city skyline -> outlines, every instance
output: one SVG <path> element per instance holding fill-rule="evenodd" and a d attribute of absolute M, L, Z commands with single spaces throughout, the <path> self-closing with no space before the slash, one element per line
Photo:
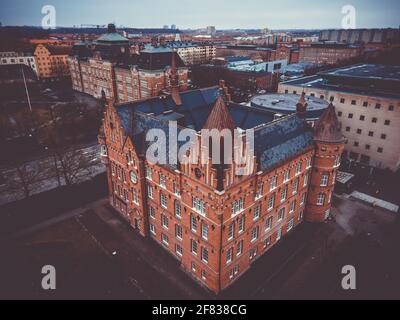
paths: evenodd
<path fill-rule="evenodd" d="M 370 1 L 354 0 L 350 3 L 346 1 L 332 1 L 326 4 L 316 0 L 308 1 L 299 1 L 283 0 L 278 3 L 272 1 L 252 0 L 245 6 L 239 0 L 227 1 L 217 1 L 205 0 L 200 3 L 192 0 L 188 0 L 183 3 L 175 0 L 167 1 L 154 0 L 151 4 L 138 1 L 119 0 L 116 4 L 112 2 L 103 0 L 90 0 L 78 2 L 73 0 L 67 3 L 57 0 L 50 2 L 39 0 L 31 0 L 29 7 L 23 0 L 4 0 L 0 20 L 3 25 L 20 25 L 39 26 L 44 15 L 41 11 L 44 5 L 53 5 L 56 10 L 56 27 L 63 27 L 79 26 L 83 24 L 105 25 L 110 22 L 114 22 L 119 26 L 138 28 L 161 28 L 165 25 L 175 25 L 181 29 L 194 29 L 203 28 L 209 25 L 215 25 L 217 29 L 254 29 L 267 27 L 273 29 L 317 29 L 340 28 L 343 17 L 342 6 L 351 5 L 356 9 L 356 28 L 388 27 L 398 28 L 400 23 L 398 16 L 400 4 L 397 0 Z M 80 10 L 74 10 L 74 2 Z"/>

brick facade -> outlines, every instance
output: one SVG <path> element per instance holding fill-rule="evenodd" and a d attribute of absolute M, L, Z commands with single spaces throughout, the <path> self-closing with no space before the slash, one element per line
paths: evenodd
<path fill-rule="evenodd" d="M 108 182 L 110 191 L 110 203 L 143 237 L 150 237 L 166 249 L 181 263 L 181 267 L 195 280 L 215 293 L 218 293 L 229 286 L 250 268 L 253 263 L 305 219 L 312 221 L 324 221 L 319 212 L 326 212 L 330 206 L 330 196 L 323 204 L 322 209 L 313 210 L 314 195 L 323 192 L 332 192 L 336 168 L 329 157 L 340 158 L 343 143 L 329 144 L 335 148 L 320 153 L 319 145 L 309 147 L 286 161 L 266 171 L 258 171 L 258 160 L 254 158 L 254 162 L 250 167 L 251 175 L 239 177 L 234 175 L 235 164 L 231 165 L 223 170 L 222 189 L 217 182 L 217 171 L 213 166 L 182 165 L 176 170 L 161 165 L 149 163 L 124 129 L 117 111 L 119 107 L 109 103 L 104 114 L 104 120 L 98 142 L 102 145 L 102 158 L 107 167 Z M 319 169 L 329 170 L 331 181 L 327 190 L 320 186 Z M 228 109 L 220 104 L 218 110 L 211 113 L 215 121 L 208 119 L 207 125 L 222 121 L 215 113 Z"/>

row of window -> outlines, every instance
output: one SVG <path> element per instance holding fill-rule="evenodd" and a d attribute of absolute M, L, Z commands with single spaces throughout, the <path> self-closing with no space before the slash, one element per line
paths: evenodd
<path fill-rule="evenodd" d="M 382 108 L 382 104 L 378 103 L 375 104 L 375 109 L 380 109 Z M 363 107 L 368 107 L 369 105 L 368 101 L 363 101 L 362 104 Z M 389 111 L 394 111 L 395 109 L 394 105 L 389 105 L 388 108 Z M 352 105 L 357 105 L 357 100 L 352 99 L 351 102 Z M 341 98 L 340 101 L 341 104 L 345 104 L 346 100 L 345 98 Z M 331 96 L 330 99 L 331 102 L 335 101 L 334 100 L 334 96 Z M 320 99 L 325 99 L 325 97 L 324 95 L 320 95 Z M 310 94 L 311 97 L 315 97 L 315 94 L 313 93 Z M 289 90 L 285 90 L 286 95 L 288 92 L 289 94 Z M 297 91 L 293 91 L 293 94 L 297 94 Z"/>
<path fill-rule="evenodd" d="M 245 215 L 242 215 L 237 222 L 233 222 L 228 226 L 227 231 L 227 237 L 228 241 L 232 241 L 235 237 L 235 230 L 237 224 L 237 229 L 238 235 L 242 234 L 245 230 Z M 253 217 L 253 221 L 259 220 L 261 216 L 261 204 L 258 204 L 254 210 Z M 278 219 L 277 223 L 280 223 L 285 218 L 286 208 L 281 208 L 278 212 Z M 269 231 L 273 225 L 273 216 L 267 218 L 265 225 L 265 231 Z M 292 214 L 295 212 L 297 206 L 297 202 L 295 199 L 290 202 L 289 213 Z M 257 240 L 258 236 L 258 227 L 252 228 L 252 242 Z M 300 202 L 300 206 L 304 205 L 306 198 L 306 193 L 303 193 Z M 273 206 L 274 201 L 275 197 L 271 197 L 272 201 L 268 203 L 268 211 L 270 211 Z"/>
<path fill-rule="evenodd" d="M 373 131 L 368 131 L 368 135 L 369 137 L 373 137 L 375 136 L 375 132 Z M 382 140 L 386 140 L 387 138 L 387 134 L 381 134 L 380 137 Z M 363 132 L 363 130 L 362 129 L 358 129 L 356 130 L 357 134 L 362 134 Z M 347 132 L 351 132 L 351 127 L 346 127 L 345 130 Z"/>
<path fill-rule="evenodd" d="M 236 215 L 240 213 L 244 210 L 244 198 L 239 198 L 241 199 L 235 200 L 232 204 L 232 215 Z M 280 195 L 280 202 L 282 203 L 287 200 L 288 194 L 288 183 L 282 187 Z M 292 195 L 296 195 L 299 189 L 300 179 L 296 178 L 293 182 L 292 187 Z M 268 212 L 274 208 L 276 195 L 273 193 L 268 200 Z M 276 190 L 277 186 L 277 177 L 275 176 L 271 178 L 270 187 L 270 191 Z M 309 177 L 309 172 L 304 177 L 303 183 L 303 187 L 306 187 L 308 185 Z M 262 185 L 261 185 L 256 195 L 256 200 L 261 198 L 257 196 L 262 193 Z M 289 176 L 285 173 L 289 171 L 285 171 L 284 176 L 285 174 L 284 183 L 286 183 L 290 180 L 286 180 Z M 327 178 L 329 181 L 329 174 Z M 326 179 L 325 175 L 323 179 Z"/>
<path fill-rule="evenodd" d="M 378 118 L 374 117 L 372 117 L 371 120 L 372 123 L 378 123 Z M 359 120 L 361 121 L 365 121 L 366 117 L 364 115 L 360 115 Z M 385 120 L 384 123 L 384 125 L 389 126 L 391 123 L 391 121 L 389 120 Z M 354 118 L 354 114 L 353 113 L 349 113 L 348 116 L 349 119 L 353 119 Z M 343 116 L 343 112 L 339 111 L 338 113 L 338 117 L 342 117 Z"/>
<path fill-rule="evenodd" d="M 383 147 L 379 147 L 375 150 L 379 153 L 383 153 L 384 151 Z M 365 144 L 365 146 L 364 146 L 366 150 L 371 150 L 371 145 L 369 144 Z M 354 147 L 359 147 L 360 145 L 361 144 L 357 141 L 356 141 L 353 143 Z"/>
<path fill-rule="evenodd" d="M 238 259 L 238 257 L 242 256 L 244 248 L 244 240 L 242 240 L 237 243 L 236 248 L 232 247 L 226 251 L 226 263 L 227 265 L 231 264 L 234 260 L 234 253 Z M 235 265 L 229 272 L 229 278 L 232 279 L 238 275 L 239 271 L 239 265 Z M 268 248 L 272 245 L 273 241 L 272 234 L 265 239 L 263 243 L 264 249 Z M 258 252 L 257 246 L 249 251 L 249 261 L 253 260 L 257 256 Z M 288 223 L 287 228 L 286 226 L 286 231 L 289 232 L 294 228 L 295 223 L 293 217 Z M 258 226 L 252 230 L 252 239 L 257 239 L 259 231 Z M 282 231 L 282 227 L 277 230 L 276 241 L 278 241 L 281 239 L 283 230 Z M 299 216 L 299 222 L 302 218 L 302 215 Z"/>

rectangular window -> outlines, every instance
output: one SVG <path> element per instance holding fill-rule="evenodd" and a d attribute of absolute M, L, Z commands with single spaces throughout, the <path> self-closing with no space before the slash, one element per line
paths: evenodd
<path fill-rule="evenodd" d="M 298 175 L 301 173 L 302 166 L 302 162 L 298 162 L 296 165 L 296 169 L 295 174 Z"/>
<path fill-rule="evenodd" d="M 243 233 L 245 229 L 245 217 L 244 215 L 239 219 L 238 226 L 238 231 L 239 233 Z"/>
<path fill-rule="evenodd" d="M 169 222 L 168 217 L 163 214 L 161 214 L 161 216 L 162 226 L 166 229 L 168 229 L 169 225 Z"/>
<path fill-rule="evenodd" d="M 150 224 L 150 232 L 154 235 L 156 235 L 156 229 L 154 225 L 152 224 Z"/>
<path fill-rule="evenodd" d="M 292 218 L 289 222 L 288 224 L 287 231 L 288 232 L 292 230 L 294 226 L 294 219 Z"/>
<path fill-rule="evenodd" d="M 132 188 L 132 201 L 136 204 L 138 205 L 139 204 L 139 200 L 138 193 L 136 189 Z"/>
<path fill-rule="evenodd" d="M 202 261 L 207 264 L 208 264 L 208 252 L 207 248 L 203 247 L 202 248 Z"/>
<path fill-rule="evenodd" d="M 162 243 L 167 246 L 169 246 L 169 237 L 167 235 L 163 234 L 162 233 L 161 239 L 162 237 Z"/>
<path fill-rule="evenodd" d="M 259 204 L 255 207 L 254 211 L 253 220 L 255 221 L 259 219 L 260 218 L 261 208 L 261 204 Z"/>
<path fill-rule="evenodd" d="M 296 200 L 292 200 L 290 206 L 290 211 L 288 212 L 293 213 L 295 211 L 296 205 Z"/>
<path fill-rule="evenodd" d="M 174 204 L 175 212 L 175 216 L 180 219 L 181 217 L 181 206 L 178 200 L 177 202 L 175 199 Z"/>
<path fill-rule="evenodd" d="M 290 171 L 289 169 L 285 171 L 284 174 L 284 183 L 289 181 L 290 177 Z"/>
<path fill-rule="evenodd" d="M 270 191 L 271 191 L 277 188 L 277 176 L 273 176 L 271 179 L 270 184 Z"/>
<path fill-rule="evenodd" d="M 312 161 L 311 157 L 307 159 L 307 163 L 306 167 L 307 169 L 311 168 L 312 162 Z"/>
<path fill-rule="evenodd" d="M 178 225 L 175 225 L 175 230 L 176 238 L 180 240 L 184 239 L 183 238 L 183 230 L 182 226 Z"/>
<path fill-rule="evenodd" d="M 161 187 L 166 188 L 166 177 L 164 175 L 160 174 L 159 176 L 160 184 Z"/>
<path fill-rule="evenodd" d="M 167 208 L 167 196 L 165 194 L 161 193 L 160 194 L 160 199 L 161 207 L 165 208 L 166 210 Z"/>
<path fill-rule="evenodd" d="M 282 235 L 282 228 L 280 228 L 279 230 L 278 228 L 277 234 L 276 241 L 279 241 L 281 239 Z"/>
<path fill-rule="evenodd" d="M 268 211 L 270 211 L 274 208 L 275 202 L 275 194 L 271 195 L 268 201 Z"/>
<path fill-rule="evenodd" d="M 146 168 L 146 178 L 150 180 L 152 180 L 152 169 L 150 168 Z"/>
<path fill-rule="evenodd" d="M 208 225 L 204 223 L 202 223 L 202 237 L 204 240 L 208 240 Z"/>
<path fill-rule="evenodd" d="M 265 227 L 265 231 L 269 231 L 272 227 L 273 221 L 273 217 L 269 217 L 266 221 Z"/>
<path fill-rule="evenodd" d="M 244 200 L 245 199 L 241 198 L 232 203 L 232 215 L 235 215 L 243 211 L 244 209 Z"/>
<path fill-rule="evenodd" d="M 205 202 L 202 200 L 196 197 L 193 197 L 192 200 L 192 206 L 193 210 L 194 210 L 199 213 L 203 215 L 205 215 L 206 210 L 205 209 Z"/>
<path fill-rule="evenodd" d="M 257 226 L 253 228 L 251 234 L 251 242 L 255 242 L 258 238 L 259 232 L 259 227 Z"/>
<path fill-rule="evenodd" d="M 236 255 L 239 256 L 243 253 L 243 247 L 244 241 L 242 240 L 238 242 L 237 246 L 237 250 Z"/>
<path fill-rule="evenodd" d="M 285 208 L 281 208 L 278 213 L 278 222 L 280 222 L 284 219 L 285 215 Z"/>
<path fill-rule="evenodd" d="M 323 174 L 321 178 L 320 186 L 323 187 L 324 187 L 328 186 L 329 178 L 329 174 Z"/>
<path fill-rule="evenodd" d="M 196 217 L 192 215 L 191 218 L 191 230 L 196 233 L 197 231 L 197 221 Z"/>
<path fill-rule="evenodd" d="M 234 236 L 234 232 L 235 226 L 234 228 L 234 223 L 231 223 L 228 228 L 228 241 L 232 240 Z"/>
<path fill-rule="evenodd" d="M 319 195 L 318 193 L 317 200 L 317 205 L 322 206 L 324 205 L 325 201 L 325 194 L 321 193 Z"/>
<path fill-rule="evenodd" d="M 153 207 L 149 207 L 149 212 L 150 216 L 152 219 L 156 219 L 156 211 Z"/>
<path fill-rule="evenodd" d="M 175 195 L 180 196 L 181 194 L 181 193 L 178 187 L 176 182 L 174 180 L 173 185 L 173 190 Z"/>
<path fill-rule="evenodd" d="M 201 273 L 201 277 L 203 281 L 206 281 L 207 277 L 206 271 L 204 270 L 202 270 Z"/>
<path fill-rule="evenodd" d="M 226 264 L 228 264 L 232 262 L 233 254 L 233 248 L 231 248 L 227 250 L 226 255 Z"/>
<path fill-rule="evenodd" d="M 303 183 L 303 187 L 306 187 L 308 184 L 309 177 L 309 173 L 305 174 Z"/>
<path fill-rule="evenodd" d="M 287 197 L 288 186 L 287 185 L 283 187 L 281 193 L 281 203 L 285 201 Z"/>
<path fill-rule="evenodd" d="M 293 195 L 297 194 L 299 185 L 299 180 L 298 178 L 294 181 L 293 186 L 292 193 Z"/>
<path fill-rule="evenodd" d="M 263 195 L 263 185 L 264 184 L 260 183 L 257 189 L 256 196 L 255 195 L 255 200 L 256 200 L 260 199 Z"/>
<path fill-rule="evenodd" d="M 152 186 L 148 185 L 147 189 L 148 193 L 148 198 L 153 199 L 153 190 Z"/>
<path fill-rule="evenodd" d="M 198 250 L 197 242 L 195 240 L 191 239 L 191 252 L 195 255 L 197 256 L 198 252 L 198 251 L 197 248 Z"/>
<path fill-rule="evenodd" d="M 180 244 L 176 244 L 176 254 L 180 256 L 184 255 L 183 254 L 183 250 L 181 245 Z"/>

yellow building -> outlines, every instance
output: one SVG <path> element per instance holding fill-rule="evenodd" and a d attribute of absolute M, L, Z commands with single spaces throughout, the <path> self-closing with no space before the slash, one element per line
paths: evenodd
<path fill-rule="evenodd" d="M 39 79 L 51 79 L 64 77 L 70 75 L 70 72 L 68 64 L 68 57 L 71 51 L 72 47 L 70 46 L 56 46 L 39 44 L 36 48 L 34 54 L 36 61 Z"/>

